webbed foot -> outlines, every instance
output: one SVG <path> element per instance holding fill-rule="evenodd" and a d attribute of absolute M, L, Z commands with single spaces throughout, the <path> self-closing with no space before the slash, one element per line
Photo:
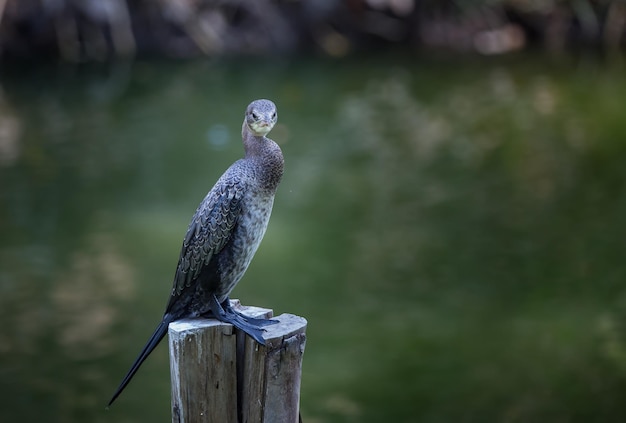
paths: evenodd
<path fill-rule="evenodd" d="M 231 305 L 229 298 L 221 304 L 225 312 L 235 314 L 241 318 L 246 322 L 254 326 L 263 327 L 279 323 L 279 321 L 268 318 L 256 318 L 248 316 L 234 309 Z"/>
<path fill-rule="evenodd" d="M 253 322 L 261 320 L 267 322 L 267 319 L 259 319 L 249 318 L 236 311 L 231 308 L 229 301 L 227 307 L 224 308 L 217 300 L 217 298 L 213 295 L 210 300 L 210 306 L 213 317 L 220 321 L 231 324 L 244 332 L 250 336 L 261 345 L 266 345 L 263 335 L 264 329 L 261 327 L 264 325 Z M 274 323 L 264 323 L 265 325 Z"/>

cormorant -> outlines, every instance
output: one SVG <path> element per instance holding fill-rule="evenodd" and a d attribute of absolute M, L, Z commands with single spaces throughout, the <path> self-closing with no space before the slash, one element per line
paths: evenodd
<path fill-rule="evenodd" d="M 283 158 L 281 150 L 274 141 L 266 137 L 277 121 L 277 109 L 272 101 L 262 99 L 254 101 L 248 105 L 242 127 L 242 134 L 245 156 L 231 165 L 218 180 L 196 210 L 184 238 L 171 293 L 163 318 L 108 403 L 109 407 L 128 384 L 143 362 L 158 344 L 167 332 L 169 323 L 179 319 L 209 315 L 243 330 L 263 345 L 262 326 L 275 322 L 271 320 L 249 318 L 231 309 L 228 295 L 243 276 L 263 237 L 269 221 L 275 194 L 283 173 Z"/>

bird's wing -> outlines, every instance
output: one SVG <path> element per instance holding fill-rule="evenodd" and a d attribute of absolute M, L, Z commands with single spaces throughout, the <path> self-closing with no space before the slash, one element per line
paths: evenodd
<path fill-rule="evenodd" d="M 201 269 L 211 261 L 212 257 L 222 249 L 229 239 L 238 219 L 241 203 L 245 188 L 242 183 L 233 182 L 217 184 L 208 194 L 198 208 L 192 219 L 185 236 L 175 276 L 172 295 L 178 295 L 185 289 L 190 286 L 200 273 Z"/>

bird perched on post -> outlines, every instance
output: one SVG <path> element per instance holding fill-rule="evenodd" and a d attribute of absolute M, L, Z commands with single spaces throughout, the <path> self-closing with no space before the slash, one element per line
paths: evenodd
<path fill-rule="evenodd" d="M 271 214 L 275 193 L 283 174 L 283 156 L 280 148 L 274 141 L 266 137 L 277 121 L 277 112 L 275 103 L 262 99 L 254 101 L 248 105 L 242 127 L 242 134 L 245 156 L 231 165 L 218 180 L 196 210 L 184 238 L 171 293 L 163 318 L 113 395 L 108 405 L 112 404 L 127 385 L 145 360 L 158 344 L 167 332 L 169 323 L 179 319 L 209 315 L 221 321 L 230 323 L 253 337 L 257 342 L 264 344 L 262 327 L 275 321 L 249 318 L 232 309 L 229 300 L 229 294 L 245 273 L 265 233 Z"/>

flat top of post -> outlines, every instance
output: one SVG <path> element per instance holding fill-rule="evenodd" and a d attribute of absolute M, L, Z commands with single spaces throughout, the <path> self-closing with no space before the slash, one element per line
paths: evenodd
<path fill-rule="evenodd" d="M 297 333 L 304 332 L 308 321 L 305 318 L 291 314 L 282 314 L 279 316 L 271 318 L 278 323 L 266 326 L 262 337 L 270 344 L 274 344 L 278 341 L 291 336 Z M 220 322 L 214 319 L 206 318 L 197 318 L 195 319 L 183 319 L 170 323 L 169 328 L 170 332 L 179 334 L 184 332 L 201 330 L 207 328 L 223 325 L 228 327 L 230 324 Z M 236 309 L 247 316 L 258 318 L 272 316 L 272 309 L 250 306 L 246 307 L 236 303 Z"/>

